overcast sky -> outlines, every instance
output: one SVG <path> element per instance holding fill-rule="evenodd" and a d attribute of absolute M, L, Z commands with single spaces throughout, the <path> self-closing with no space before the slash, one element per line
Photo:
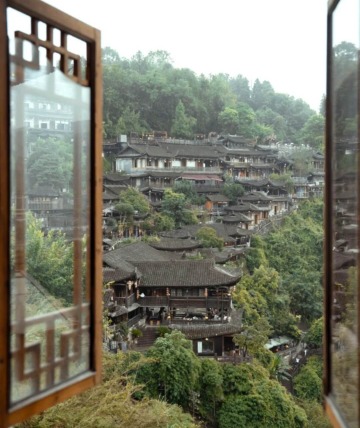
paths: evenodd
<path fill-rule="evenodd" d="M 202 73 L 206 75 L 224 73 L 234 76 L 240 74 L 247 78 L 252 86 L 256 78 L 269 81 L 276 92 L 286 93 L 295 97 L 304 99 L 313 109 L 318 110 L 322 96 L 325 91 L 326 29 L 326 16 L 327 0 L 169 0 L 103 0 L 99 1 L 85 0 L 48 0 L 47 2 L 85 22 L 96 27 L 102 31 L 102 47 L 109 46 L 117 51 L 121 57 L 130 58 L 139 50 L 146 55 L 149 51 L 162 50 L 169 52 L 175 67 L 188 68 L 198 74 Z"/>

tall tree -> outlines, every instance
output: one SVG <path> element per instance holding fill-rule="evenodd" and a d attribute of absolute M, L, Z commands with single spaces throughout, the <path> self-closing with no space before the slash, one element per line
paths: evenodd
<path fill-rule="evenodd" d="M 319 151 L 323 151 L 324 147 L 325 129 L 324 117 L 320 114 L 316 114 L 311 116 L 306 122 L 299 134 L 299 138 L 302 143 L 306 144 Z"/>
<path fill-rule="evenodd" d="M 174 120 L 171 130 L 172 136 L 179 138 L 192 139 L 194 135 L 194 128 L 196 124 L 196 119 L 192 117 L 186 115 L 184 105 L 181 100 L 180 100 L 176 108 Z"/>
<path fill-rule="evenodd" d="M 232 108 L 226 107 L 224 110 L 219 113 L 218 120 L 219 126 L 222 133 L 226 134 L 230 134 L 234 135 L 238 133 L 239 127 L 239 114 L 237 110 Z"/>
<path fill-rule="evenodd" d="M 153 346 L 147 351 L 146 356 L 150 358 L 152 362 L 147 363 L 143 365 L 137 374 L 137 381 L 145 383 L 145 387 L 151 397 L 163 397 L 167 402 L 181 405 L 186 408 L 191 408 L 191 394 L 198 389 L 199 376 L 200 372 L 200 364 L 199 360 L 193 352 L 191 343 L 180 331 L 173 331 L 157 339 Z"/>
<path fill-rule="evenodd" d="M 219 428 L 248 427 L 285 427 L 294 428 L 307 427 L 307 418 L 305 413 L 294 401 L 282 386 L 276 381 L 270 380 L 268 372 L 257 364 L 243 364 L 235 366 L 225 365 L 224 370 L 224 390 L 226 397 L 224 402 L 219 412 Z"/>
<path fill-rule="evenodd" d="M 170 189 L 165 189 L 164 196 L 162 202 L 162 213 L 168 216 L 173 218 L 177 227 L 183 224 L 197 224 L 197 219 L 191 211 L 189 206 L 186 202 L 186 196 L 181 193 L 177 193 Z"/>
<path fill-rule="evenodd" d="M 57 141 L 50 138 L 48 139 L 39 139 L 35 142 L 31 144 L 31 152 L 27 161 L 28 186 L 32 187 L 43 186 L 50 187 L 55 190 L 60 191 L 66 188 L 69 192 L 69 187 L 73 172 L 73 144 L 69 141 Z"/>
<path fill-rule="evenodd" d="M 69 242 L 67 238 L 63 233 L 56 231 L 50 231 L 46 235 L 42 229 L 41 222 L 34 217 L 31 213 L 28 213 L 26 219 L 26 240 L 27 270 L 32 277 L 52 296 L 67 305 L 71 303 L 73 298 L 73 244 Z M 84 256 L 85 254 L 85 244 L 84 246 Z"/>
<path fill-rule="evenodd" d="M 132 207 L 134 211 L 138 211 L 138 213 L 143 214 L 147 214 L 150 210 L 150 205 L 148 200 L 137 188 L 130 187 L 120 193 L 119 200 L 121 204 L 126 204 Z"/>

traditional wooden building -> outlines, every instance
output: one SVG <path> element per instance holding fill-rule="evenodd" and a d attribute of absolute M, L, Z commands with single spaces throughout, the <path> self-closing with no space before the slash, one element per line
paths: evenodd
<path fill-rule="evenodd" d="M 140 322 L 150 327 L 164 324 L 180 330 L 183 325 L 186 334 L 189 325 L 196 326 L 197 330 L 206 331 L 209 337 L 223 337 L 217 343 L 212 352 L 222 354 L 225 350 L 225 344 L 229 347 L 230 339 L 225 340 L 225 336 L 230 337 L 231 333 L 239 332 L 241 325 L 232 323 L 231 290 L 240 278 L 240 271 L 231 272 L 216 264 L 213 258 L 201 260 L 193 260 L 183 259 L 184 250 L 191 251 L 199 245 L 188 239 L 183 239 L 182 251 L 178 252 L 179 244 L 169 239 L 166 246 L 159 244 L 161 251 L 141 242 L 127 245 L 119 249 L 107 252 L 103 256 L 104 266 L 103 270 L 106 289 L 104 300 L 115 334 L 124 323 L 130 327 Z M 203 352 L 198 348 L 199 354 L 207 354 Z"/>

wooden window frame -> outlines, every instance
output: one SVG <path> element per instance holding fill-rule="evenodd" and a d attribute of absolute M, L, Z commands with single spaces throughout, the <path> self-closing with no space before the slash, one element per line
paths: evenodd
<path fill-rule="evenodd" d="M 100 32 L 76 19 L 38 0 L 0 0 L 0 163 L 0 428 L 11 426 L 100 382 L 102 343 L 102 232 L 101 227 L 102 201 L 102 88 Z M 10 241 L 10 95 L 9 60 L 6 9 L 11 8 L 54 27 L 87 43 L 89 67 L 91 71 L 87 77 L 91 88 L 91 100 L 90 104 L 91 116 L 90 131 L 91 135 L 90 152 L 90 189 L 91 193 L 90 204 L 90 252 L 87 256 L 90 264 L 91 289 L 90 304 L 91 331 L 90 358 L 90 369 L 83 374 L 61 384 L 32 398 L 11 406 L 10 401 L 10 284 L 9 249 Z"/>
<path fill-rule="evenodd" d="M 348 426 L 341 413 L 342 409 L 338 407 L 333 397 L 332 392 L 333 388 L 332 383 L 332 317 L 333 295 L 332 272 L 334 268 L 333 263 L 333 201 L 334 184 L 332 175 L 333 165 L 333 120 L 334 122 L 333 111 L 334 97 L 332 85 L 333 77 L 333 15 L 341 0 L 328 0 L 327 27 L 327 46 L 326 105 L 325 144 L 326 148 L 325 159 L 325 183 L 324 202 L 325 206 L 324 211 L 324 280 L 324 345 L 323 349 L 324 361 L 323 389 L 324 393 L 324 407 L 331 423 L 334 428 L 345 428 Z M 357 310 L 359 316 L 360 302 L 360 293 L 358 292 L 357 299 Z M 360 86 L 360 66 L 358 62 L 358 91 Z M 358 390 L 360 396 L 360 370 L 358 367 Z M 358 190 L 356 196 L 359 206 L 360 202 L 360 195 Z M 360 174 L 360 156 L 357 167 L 358 174 Z M 360 331 L 360 318 L 358 315 L 358 336 Z M 360 267 L 360 257 L 358 254 L 357 261 L 357 266 Z M 359 272 L 357 278 L 359 291 L 360 273 Z M 358 205 L 357 209 L 358 219 L 360 214 L 360 208 Z M 358 363 L 360 368 L 360 355 L 358 351 Z M 358 95 L 358 111 L 360 111 L 359 101 L 360 97 Z M 360 413 L 360 404 L 358 400 L 357 406 Z M 360 119 L 358 117 L 358 137 L 359 135 L 359 123 Z M 358 343 L 360 343 L 360 337 L 358 337 Z M 359 244 L 359 235 L 357 238 Z"/>

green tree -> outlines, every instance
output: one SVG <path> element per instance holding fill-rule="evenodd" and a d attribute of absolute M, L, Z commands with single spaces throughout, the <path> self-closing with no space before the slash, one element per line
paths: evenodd
<path fill-rule="evenodd" d="M 270 364 L 268 368 L 270 374 L 270 378 L 278 380 L 278 381 L 287 380 L 291 378 L 291 376 L 289 372 L 291 368 L 288 362 L 284 360 L 284 359 L 281 355 L 277 354 L 272 354 L 272 358 Z"/>
<path fill-rule="evenodd" d="M 244 326 L 241 333 L 234 336 L 233 340 L 239 347 L 242 357 L 245 358 L 250 355 L 253 355 L 261 353 L 270 336 L 272 330 L 270 325 L 266 318 L 260 316 L 253 324 Z"/>
<path fill-rule="evenodd" d="M 225 182 L 223 190 L 223 194 L 228 197 L 230 201 L 230 205 L 236 205 L 238 201 L 239 198 L 244 195 L 245 192 L 243 186 L 237 183 L 229 182 Z"/>
<path fill-rule="evenodd" d="M 196 224 L 197 220 L 196 218 L 189 209 L 189 206 L 186 202 L 186 196 L 182 193 L 177 193 L 170 189 L 165 189 L 164 196 L 162 202 L 162 213 L 167 216 L 173 218 L 175 222 L 175 226 L 177 227 L 183 224 Z"/>
<path fill-rule="evenodd" d="M 269 264 L 266 255 L 265 248 L 265 244 L 261 236 L 253 235 L 250 242 L 250 247 L 245 255 L 246 261 L 246 266 L 250 274 L 254 272 L 257 267 L 258 269 L 261 265 L 266 266 Z"/>
<path fill-rule="evenodd" d="M 141 389 L 140 385 L 135 385 L 129 375 L 129 371 L 136 371 L 137 367 L 141 362 L 141 358 L 133 353 L 120 353 L 116 354 L 104 353 L 103 358 L 103 376 L 102 383 L 81 394 L 75 396 L 51 408 L 19 425 L 19 428 L 71 428 L 75 427 L 90 428 L 98 427 L 109 428 L 153 428 L 159 426 L 167 427 L 196 428 L 200 426 L 189 413 L 185 413 L 178 405 L 171 405 L 159 399 L 150 399 L 145 397 L 141 400 L 134 400 L 134 396 L 138 394 Z"/>
<path fill-rule="evenodd" d="M 262 108 L 271 107 L 273 99 L 275 92 L 270 82 L 266 81 L 260 82 L 260 80 L 256 79 L 253 86 L 251 96 L 251 104 L 255 111 Z"/>
<path fill-rule="evenodd" d="M 224 399 L 222 366 L 217 361 L 203 358 L 204 359 L 200 359 L 201 367 L 199 379 L 200 407 L 200 413 L 203 418 L 214 424 L 216 420 L 217 411 L 221 403 Z"/>
<path fill-rule="evenodd" d="M 224 244 L 224 239 L 218 236 L 215 230 L 211 227 L 201 227 L 196 234 L 196 238 L 200 241 L 202 246 L 206 248 L 218 248 L 220 252 L 223 248 Z"/>
<path fill-rule="evenodd" d="M 307 418 L 305 412 L 297 405 L 283 387 L 276 381 L 270 380 L 267 371 L 254 364 L 250 365 L 244 364 L 231 367 L 224 367 L 224 390 L 226 397 L 224 402 L 219 412 L 219 428 L 248 427 L 307 427 Z"/>
<path fill-rule="evenodd" d="M 134 212 L 136 211 L 141 214 L 149 213 L 150 209 L 150 205 L 148 199 L 137 189 L 133 187 L 130 187 L 120 193 L 119 203 L 122 204 L 130 205 L 133 208 Z"/>
<path fill-rule="evenodd" d="M 116 211 L 120 216 L 123 220 L 128 221 L 133 219 L 134 211 L 134 210 L 133 206 L 129 203 L 119 203 L 115 205 L 115 209 Z"/>
<path fill-rule="evenodd" d="M 322 312 L 322 285 L 321 281 L 322 261 L 323 231 L 322 221 L 323 201 L 314 199 L 301 204 L 298 210 L 285 218 L 281 226 L 270 233 L 264 238 L 264 250 L 270 266 L 280 273 L 282 286 L 288 294 L 290 301 L 290 309 L 293 314 L 299 315 L 306 320 L 311 321 L 320 317 Z"/>
<path fill-rule="evenodd" d="M 223 111 L 219 113 L 218 121 L 221 131 L 226 134 L 230 134 L 234 135 L 238 133 L 239 127 L 239 114 L 237 110 L 232 108 L 226 107 Z"/>
<path fill-rule="evenodd" d="M 244 326 L 253 329 L 259 319 L 266 319 L 276 335 L 286 334 L 297 339 L 299 334 L 296 324 L 296 319 L 290 312 L 290 300 L 286 290 L 282 285 L 279 274 L 275 269 L 267 267 L 261 265 L 259 268 L 255 268 L 253 275 L 248 274 L 243 276 L 237 285 L 233 294 L 234 303 L 243 310 L 243 322 Z"/>
<path fill-rule="evenodd" d="M 175 330 L 157 339 L 152 347 L 146 352 L 146 356 L 153 361 L 145 364 L 140 368 L 137 374 L 137 381 L 145 384 L 145 389 L 151 397 L 163 397 L 167 402 L 180 405 L 186 408 L 190 408 L 191 403 L 190 398 L 192 392 L 197 391 L 200 371 L 200 363 L 193 351 L 191 341 L 187 340 L 181 332 Z"/>
<path fill-rule="evenodd" d="M 119 118 L 117 122 L 116 129 L 118 135 L 123 134 L 128 135 L 132 132 L 136 132 L 140 135 L 146 131 L 147 129 L 140 117 L 140 112 L 135 112 L 134 110 L 130 110 L 130 106 L 127 106 Z"/>
<path fill-rule="evenodd" d="M 26 239 L 27 271 L 43 288 L 55 298 L 60 300 L 66 304 L 70 304 L 73 298 L 72 294 L 73 290 L 73 245 L 64 234 L 58 231 L 51 231 L 45 235 L 42 229 L 41 222 L 34 217 L 30 212 L 26 217 Z M 84 255 L 85 253 L 85 245 L 84 247 Z"/>
<path fill-rule="evenodd" d="M 325 121 L 324 116 L 318 114 L 314 114 L 308 119 L 299 133 L 299 140 L 303 143 L 308 145 L 312 147 L 313 149 L 323 151 L 324 149 L 325 127 Z"/>
<path fill-rule="evenodd" d="M 165 214 L 157 213 L 156 213 L 153 218 L 154 226 L 154 230 L 157 232 L 167 231 L 175 229 L 175 222 L 173 218 Z"/>
<path fill-rule="evenodd" d="M 180 99 L 177 105 L 175 113 L 174 121 L 171 130 L 171 135 L 177 138 L 192 139 L 194 134 L 194 128 L 196 124 L 196 118 L 186 115 L 185 109 L 184 105 Z"/>
<path fill-rule="evenodd" d="M 40 186 L 45 186 L 53 188 L 54 190 L 61 191 L 64 189 L 69 189 L 69 185 L 72 178 L 73 158 L 73 150 L 72 143 L 63 141 L 56 141 L 50 138 L 45 140 L 39 139 L 35 142 L 31 144 L 31 153 L 27 161 L 27 170 L 29 185 L 33 187 Z"/>
<path fill-rule="evenodd" d="M 173 189 L 175 193 L 181 193 L 185 195 L 187 203 L 194 205 L 201 205 L 205 203 L 205 197 L 201 196 L 200 197 L 196 191 L 194 184 L 191 181 L 187 180 L 177 180 L 174 185 Z"/>
<path fill-rule="evenodd" d="M 269 179 L 276 182 L 282 183 L 288 193 L 292 193 L 294 189 L 294 181 L 290 173 L 280 174 L 272 173 L 271 175 L 270 173 Z"/>
<path fill-rule="evenodd" d="M 310 327 L 305 336 L 304 340 L 309 346 L 318 348 L 322 346 L 323 342 L 324 328 L 324 322 L 323 317 L 319 317 L 321 318 L 315 320 L 312 322 Z"/>
<path fill-rule="evenodd" d="M 311 400 L 315 400 L 320 402 L 322 398 L 322 365 L 320 360 L 316 357 L 310 357 L 306 365 L 302 367 L 298 375 L 294 379 L 294 387 L 295 395 L 302 399 Z"/>
<path fill-rule="evenodd" d="M 297 150 L 293 152 L 292 156 L 293 164 L 293 173 L 294 175 L 303 176 L 307 176 L 308 173 L 311 172 L 312 166 L 311 167 L 311 162 L 313 154 L 313 151 L 307 148 L 303 148 Z"/>
<path fill-rule="evenodd" d="M 309 423 L 310 428 L 333 428 L 325 412 L 322 404 L 317 401 L 313 400 L 298 400 L 299 404 L 305 410 Z"/>
<path fill-rule="evenodd" d="M 242 76 L 243 75 L 239 75 L 234 78 L 230 78 L 229 83 L 233 93 L 234 93 L 238 102 L 243 102 L 249 104 L 250 104 L 251 91 L 250 88 L 248 79 Z"/>
<path fill-rule="evenodd" d="M 256 125 L 257 125 L 255 112 L 248 104 L 244 103 L 238 103 L 236 108 L 238 112 L 239 119 L 239 123 L 238 130 L 239 134 L 249 138 L 253 138 L 257 136 L 257 130 Z"/>
<path fill-rule="evenodd" d="M 102 49 L 102 63 L 106 65 L 107 64 L 121 63 L 120 62 L 120 57 L 118 53 L 113 49 L 108 46 Z"/>
<path fill-rule="evenodd" d="M 270 128 L 278 140 L 282 140 L 286 139 L 286 122 L 283 116 L 275 112 L 269 107 L 264 107 L 256 111 L 256 115 L 258 122 Z"/>

